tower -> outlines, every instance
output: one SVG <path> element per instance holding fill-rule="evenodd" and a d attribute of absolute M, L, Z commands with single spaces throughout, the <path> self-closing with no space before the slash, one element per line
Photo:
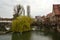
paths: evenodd
<path fill-rule="evenodd" d="M 30 17 L 30 6 L 28 4 L 27 9 L 27 16 Z"/>

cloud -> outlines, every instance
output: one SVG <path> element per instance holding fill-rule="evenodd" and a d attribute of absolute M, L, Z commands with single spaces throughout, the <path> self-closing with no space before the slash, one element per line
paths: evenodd
<path fill-rule="evenodd" d="M 30 12 L 31 10 L 31 16 L 34 16 L 32 17 L 39 15 L 45 15 L 49 13 L 50 12 L 52 12 L 52 6 L 55 2 L 56 5 L 56 3 L 60 3 L 60 0 L 0 0 L 0 16 L 5 17 L 13 17 L 13 9 L 15 5 L 20 4 L 24 6 L 24 7 L 26 11 L 26 6 L 29 5 L 30 5 L 30 10 L 31 8 Z"/>
<path fill-rule="evenodd" d="M 0 16 L 3 17 L 9 17 L 7 18 L 12 17 L 13 11 L 13 6 L 16 5 L 16 1 L 8 0 L 0 0 Z"/>
<path fill-rule="evenodd" d="M 54 4 L 60 4 L 60 0 L 54 0 L 53 3 Z"/>

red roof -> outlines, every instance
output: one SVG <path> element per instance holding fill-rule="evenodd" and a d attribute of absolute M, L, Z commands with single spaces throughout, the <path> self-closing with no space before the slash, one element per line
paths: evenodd
<path fill-rule="evenodd" d="M 53 6 L 53 10 L 55 14 L 56 15 L 60 15 L 60 4 L 54 4 Z"/>

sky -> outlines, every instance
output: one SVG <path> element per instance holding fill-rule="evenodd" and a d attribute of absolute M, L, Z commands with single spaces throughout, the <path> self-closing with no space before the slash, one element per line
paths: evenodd
<path fill-rule="evenodd" d="M 18 4 L 23 5 L 26 11 L 26 8 L 28 4 L 30 7 L 30 14 L 32 17 L 39 16 L 47 15 L 48 13 L 52 12 L 53 3 L 54 4 L 60 4 L 60 0 L 0 0 L 0 17 L 7 18 L 12 18 L 14 13 L 13 8 L 14 10 L 14 7 Z"/>

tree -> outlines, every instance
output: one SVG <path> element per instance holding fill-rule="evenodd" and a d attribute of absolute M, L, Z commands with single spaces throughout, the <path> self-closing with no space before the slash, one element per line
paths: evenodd
<path fill-rule="evenodd" d="M 14 7 L 14 13 L 16 14 L 13 15 L 14 17 L 15 18 L 21 15 L 22 13 L 25 17 L 25 11 L 24 7 L 20 5 L 16 5 L 15 9 Z"/>
<path fill-rule="evenodd" d="M 12 31 L 15 32 L 20 32 L 27 31 L 31 30 L 30 25 L 32 22 L 33 21 L 32 18 L 25 16 L 20 16 L 18 17 L 14 20 L 12 22 Z"/>

